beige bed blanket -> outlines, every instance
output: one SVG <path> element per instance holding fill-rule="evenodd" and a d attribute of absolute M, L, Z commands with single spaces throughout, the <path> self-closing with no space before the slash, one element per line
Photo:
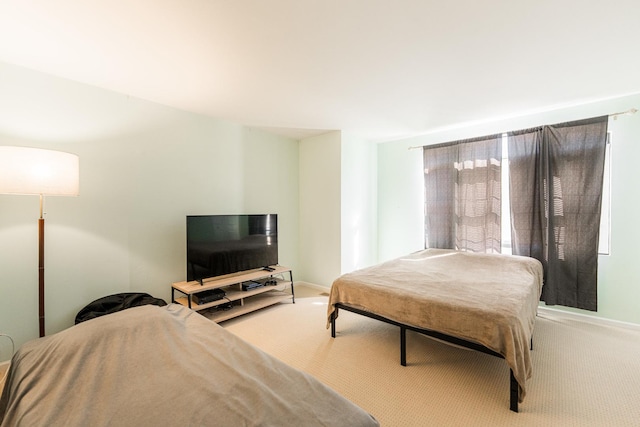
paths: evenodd
<path fill-rule="evenodd" d="M 328 312 L 328 323 L 335 309 L 334 304 L 339 303 L 380 315 L 386 318 L 415 327 L 432 330 L 480 344 L 502 355 L 513 372 L 520 388 L 519 401 L 524 400 L 526 380 L 531 377 L 530 343 L 543 281 L 543 271 L 541 263 L 533 258 L 505 255 L 479 254 L 437 249 L 429 249 L 341 276 L 332 284 Z"/>
<path fill-rule="evenodd" d="M 87 321 L 54 335 L 28 342 L 14 355 L 0 402 L 0 425 L 4 427 L 27 426 L 181 426 L 378 426 L 377 422 L 367 413 L 312 377 L 277 360 L 200 315 L 180 305 L 171 304 L 165 307 L 147 306 L 133 308 Z"/>

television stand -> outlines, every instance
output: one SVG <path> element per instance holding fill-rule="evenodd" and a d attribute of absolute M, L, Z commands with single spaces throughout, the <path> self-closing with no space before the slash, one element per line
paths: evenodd
<path fill-rule="evenodd" d="M 177 282 L 172 284 L 172 302 L 180 304 L 199 312 L 209 319 L 218 323 L 283 301 L 290 300 L 295 304 L 295 296 L 291 269 L 279 265 L 269 266 L 271 272 L 262 268 L 203 279 L 202 281 Z M 225 291 L 225 296 L 220 299 L 202 304 L 196 303 L 198 293 L 212 290 L 213 289 L 221 289 Z M 243 285 L 248 282 L 264 283 L 264 285 L 251 288 L 243 291 Z M 176 291 L 183 296 L 176 297 Z"/>

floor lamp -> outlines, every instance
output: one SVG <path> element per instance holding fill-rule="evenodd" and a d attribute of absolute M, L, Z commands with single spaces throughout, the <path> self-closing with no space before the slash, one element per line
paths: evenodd
<path fill-rule="evenodd" d="M 56 151 L 35 148 L 8 146 L 0 146 L 0 194 L 38 195 L 40 199 L 40 217 L 38 221 L 39 263 L 38 267 L 39 287 L 39 336 L 43 337 L 45 333 L 44 300 L 44 229 L 43 200 L 45 195 L 74 196 L 79 195 L 79 160 L 77 155 Z"/>

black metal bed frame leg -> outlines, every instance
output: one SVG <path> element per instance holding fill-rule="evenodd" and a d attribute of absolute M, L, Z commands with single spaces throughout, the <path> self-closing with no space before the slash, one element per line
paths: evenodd
<path fill-rule="evenodd" d="M 404 327 L 400 327 L 400 360 L 401 366 L 406 366 L 406 328 Z"/>
<path fill-rule="evenodd" d="M 518 412 L 518 406 L 519 388 L 518 384 L 513 373 L 513 369 L 510 369 L 510 410 L 514 412 Z"/>
<path fill-rule="evenodd" d="M 292 303 L 296 304 L 295 303 L 295 299 L 294 286 L 292 274 L 292 273 L 291 269 L 289 272 L 290 276 L 291 288 L 292 299 Z"/>
<path fill-rule="evenodd" d="M 334 312 L 331 315 L 331 337 L 334 338 L 335 338 L 336 334 L 336 321 L 337 313 L 338 309 L 336 308 Z"/>

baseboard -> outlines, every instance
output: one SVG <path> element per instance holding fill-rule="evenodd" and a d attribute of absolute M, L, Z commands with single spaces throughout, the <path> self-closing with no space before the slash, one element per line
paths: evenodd
<path fill-rule="evenodd" d="M 319 291 L 328 293 L 330 292 L 330 288 L 328 287 L 312 283 L 303 281 L 295 281 L 294 285 L 297 286 L 297 285 L 301 285 L 309 287 L 315 289 Z"/>
<path fill-rule="evenodd" d="M 537 310 L 541 313 L 545 313 L 567 319 L 589 323 L 602 326 L 607 326 L 640 331 L 640 325 L 628 322 L 619 321 L 580 313 L 576 313 L 552 308 L 547 306 L 539 306 Z"/>

